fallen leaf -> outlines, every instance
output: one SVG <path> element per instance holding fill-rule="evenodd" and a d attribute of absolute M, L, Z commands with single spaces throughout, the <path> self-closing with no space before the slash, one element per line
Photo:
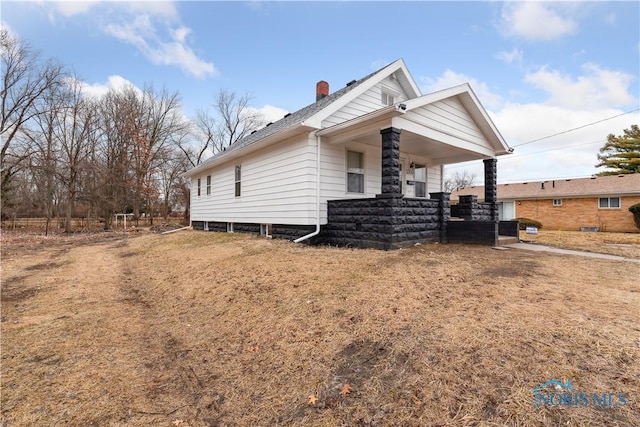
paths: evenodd
<path fill-rule="evenodd" d="M 345 396 L 352 392 L 352 387 L 347 383 L 346 383 L 342 385 L 341 390 L 339 394 L 343 396 Z"/>
<path fill-rule="evenodd" d="M 317 396 L 316 398 L 315 394 L 311 394 L 310 396 L 309 394 L 308 403 L 310 405 L 315 405 L 315 404 L 317 401 Z"/>

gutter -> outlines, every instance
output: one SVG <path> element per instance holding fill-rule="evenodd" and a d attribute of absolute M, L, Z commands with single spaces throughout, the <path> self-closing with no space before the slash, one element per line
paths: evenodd
<path fill-rule="evenodd" d="M 316 230 L 306 235 L 294 240 L 294 243 L 299 243 L 306 240 L 319 234 L 321 226 L 320 221 L 320 168 L 321 164 L 320 160 L 321 148 L 321 136 L 318 135 L 318 130 L 314 134 L 316 138 L 317 152 L 316 160 L 317 162 L 317 172 L 316 195 Z"/>

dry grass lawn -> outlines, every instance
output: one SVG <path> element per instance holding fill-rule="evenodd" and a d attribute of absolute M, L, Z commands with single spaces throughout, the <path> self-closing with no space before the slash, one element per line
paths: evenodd
<path fill-rule="evenodd" d="M 636 263 L 459 245 L 424 245 L 392 252 L 312 247 L 244 235 L 185 231 L 168 235 L 101 235 L 76 239 L 13 239 L 4 232 L 2 250 L 2 426 L 412 426 L 632 426 L 640 424 L 640 287 Z M 574 393 L 604 393 L 625 394 L 626 406 L 534 406 L 533 388 L 551 379 L 572 382 Z"/>

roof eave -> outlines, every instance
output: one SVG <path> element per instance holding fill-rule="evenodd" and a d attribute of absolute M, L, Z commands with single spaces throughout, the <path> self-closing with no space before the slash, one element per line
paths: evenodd
<path fill-rule="evenodd" d="M 305 132 L 311 132 L 319 129 L 304 122 L 300 122 L 257 141 L 249 145 L 228 152 L 224 152 L 206 161 L 184 173 L 183 177 L 191 177 L 214 166 L 218 165 L 242 156 L 276 142 L 284 140 Z"/>

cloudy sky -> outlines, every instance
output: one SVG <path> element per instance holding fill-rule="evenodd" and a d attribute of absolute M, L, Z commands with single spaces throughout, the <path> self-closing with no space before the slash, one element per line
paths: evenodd
<path fill-rule="evenodd" d="M 468 81 L 515 153 L 499 159 L 499 183 L 589 176 L 598 172 L 596 155 L 609 133 L 620 134 L 632 124 L 639 124 L 640 2 L 431 2 L 261 2 L 176 1 L 98 2 L 3 1 L 0 7 L 2 23 L 41 52 L 44 57 L 55 57 L 75 71 L 95 94 L 130 81 L 139 87 L 149 84 L 181 93 L 185 116 L 194 117 L 196 110 L 206 108 L 219 90 L 225 88 L 240 94 L 251 93 L 254 105 L 273 119 L 315 101 L 315 83 L 324 78 L 333 91 L 399 58 L 403 58 L 423 93 Z M 448 167 L 448 173 L 467 170 L 482 177 L 481 162 Z"/>

